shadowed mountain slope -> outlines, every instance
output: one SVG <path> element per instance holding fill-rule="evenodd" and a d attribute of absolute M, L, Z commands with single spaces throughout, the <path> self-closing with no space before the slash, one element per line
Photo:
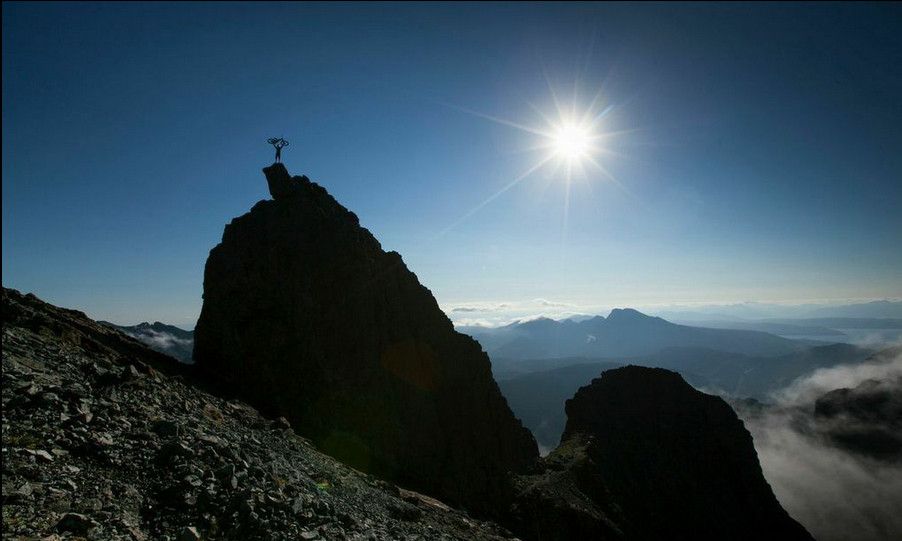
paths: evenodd
<path fill-rule="evenodd" d="M 4 288 L 2 302 L 3 319 L 2 392 L 3 450 L 2 539 L 181 540 L 218 539 L 240 541 L 433 538 L 493 540 L 512 537 L 502 527 L 474 519 L 435 500 L 365 475 L 322 453 L 291 429 L 284 419 L 265 418 L 247 404 L 210 393 L 191 369 L 115 330 L 88 319 L 83 313 L 46 304 L 35 297 Z"/>

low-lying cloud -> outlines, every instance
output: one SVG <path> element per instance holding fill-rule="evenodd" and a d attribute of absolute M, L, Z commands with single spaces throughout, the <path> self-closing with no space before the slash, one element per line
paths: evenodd
<path fill-rule="evenodd" d="M 893 393 L 902 393 L 902 353 L 897 349 L 893 354 L 858 365 L 847 365 L 818 370 L 773 395 L 775 405 L 760 411 L 740 409 L 740 413 L 753 437 L 764 474 L 784 508 L 820 541 L 858 540 L 867 541 L 902 539 L 902 463 L 896 460 L 880 460 L 836 446 L 828 434 L 840 423 L 847 430 L 855 421 L 845 416 L 834 420 L 814 416 L 814 403 L 817 398 L 836 388 L 853 388 L 868 380 L 880 380 L 883 386 L 894 385 Z"/>
<path fill-rule="evenodd" d="M 776 403 L 784 406 L 805 404 L 812 402 L 820 396 L 834 389 L 855 387 L 868 380 L 890 381 L 902 375 L 902 354 L 895 354 L 870 362 L 852 365 L 842 365 L 816 370 L 808 376 L 795 381 L 785 388 L 773 394 Z"/>
<path fill-rule="evenodd" d="M 494 302 L 463 302 L 443 305 L 442 307 L 457 327 L 475 326 L 486 327 L 497 327 L 543 317 L 555 319 L 563 319 L 576 316 L 583 316 L 587 314 L 606 313 L 611 309 L 603 307 L 592 307 L 580 306 L 570 303 L 542 298 L 529 299 L 531 300 Z"/>
<path fill-rule="evenodd" d="M 193 344 L 194 342 L 193 338 L 181 338 L 165 331 L 158 331 L 150 328 L 146 328 L 139 331 L 125 329 L 121 329 L 127 334 L 149 346 L 152 349 L 166 354 L 186 363 L 192 363 Z"/>
<path fill-rule="evenodd" d="M 176 337 L 168 333 L 148 329 L 142 333 L 131 333 L 133 336 L 146 343 L 161 348 L 184 347 L 189 347 L 193 345 L 193 339 L 184 339 Z"/>

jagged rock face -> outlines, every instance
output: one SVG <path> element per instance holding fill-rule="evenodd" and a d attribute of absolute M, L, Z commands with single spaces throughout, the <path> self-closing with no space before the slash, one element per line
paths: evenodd
<path fill-rule="evenodd" d="M 287 416 L 298 431 L 314 439 L 322 449 L 356 466 L 474 509 L 487 510 L 506 490 L 505 471 L 523 468 L 537 458 L 536 442 L 514 417 L 492 377 L 488 358 L 474 340 L 456 332 L 431 295 L 395 252 L 384 252 L 376 239 L 358 223 L 357 217 L 335 201 L 323 188 L 302 177 L 291 178 L 280 163 L 264 169 L 275 200 L 258 202 L 249 213 L 232 221 L 225 229 L 222 242 L 212 250 L 205 268 L 203 309 L 195 331 L 194 359 L 199 368 L 257 405 Z"/>
<path fill-rule="evenodd" d="M 562 445 L 575 441 L 585 442 L 585 455 L 597 471 L 604 488 L 587 491 L 591 500 L 599 505 L 599 497 L 616 503 L 616 507 L 602 506 L 622 513 L 616 520 L 628 539 L 811 539 L 810 535 L 782 509 L 763 476 L 750 435 L 729 405 L 720 398 L 694 390 L 677 373 L 662 369 L 629 366 L 605 372 L 565 403 L 568 419 Z"/>

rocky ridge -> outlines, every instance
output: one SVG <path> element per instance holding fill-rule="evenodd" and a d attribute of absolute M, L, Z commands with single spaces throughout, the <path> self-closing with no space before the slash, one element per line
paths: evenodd
<path fill-rule="evenodd" d="M 210 393 L 189 367 L 149 349 L 130 337 L 88 319 L 80 312 L 58 308 L 4 287 L 2 377 L 3 539 L 53 539 L 66 538 L 192 541 L 203 539 L 363 539 L 501 539 L 511 535 L 495 524 L 478 521 L 431 498 L 412 492 L 359 472 L 317 451 L 309 441 L 297 435 L 286 420 L 267 418 L 245 403 Z"/>

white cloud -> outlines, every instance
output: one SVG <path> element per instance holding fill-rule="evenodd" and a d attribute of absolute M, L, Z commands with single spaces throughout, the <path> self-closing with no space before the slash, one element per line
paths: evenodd
<path fill-rule="evenodd" d="M 742 413 L 746 426 L 752 434 L 764 474 L 784 508 L 820 541 L 836 541 L 852 539 L 863 541 L 877 541 L 899 539 L 902 532 L 902 464 L 878 461 L 831 445 L 824 432 L 825 422 L 813 416 L 813 400 L 833 389 L 854 387 L 869 379 L 878 379 L 890 386 L 902 372 L 902 354 L 897 353 L 888 357 L 857 365 L 845 365 L 815 371 L 773 395 L 777 405 L 761 414 Z"/>
<path fill-rule="evenodd" d="M 167 348 L 179 346 L 186 347 L 193 344 L 193 339 L 182 339 L 168 333 L 158 331 L 151 329 L 147 329 L 140 333 L 132 332 L 126 332 L 131 336 L 150 345 L 156 346 L 160 348 Z"/>
<path fill-rule="evenodd" d="M 902 355 L 897 355 L 886 359 L 852 365 L 841 365 L 829 368 L 822 368 L 793 382 L 789 386 L 774 393 L 773 398 L 777 403 L 785 406 L 811 403 L 819 396 L 832 390 L 845 387 L 854 387 L 868 379 L 887 380 L 902 376 Z"/>

